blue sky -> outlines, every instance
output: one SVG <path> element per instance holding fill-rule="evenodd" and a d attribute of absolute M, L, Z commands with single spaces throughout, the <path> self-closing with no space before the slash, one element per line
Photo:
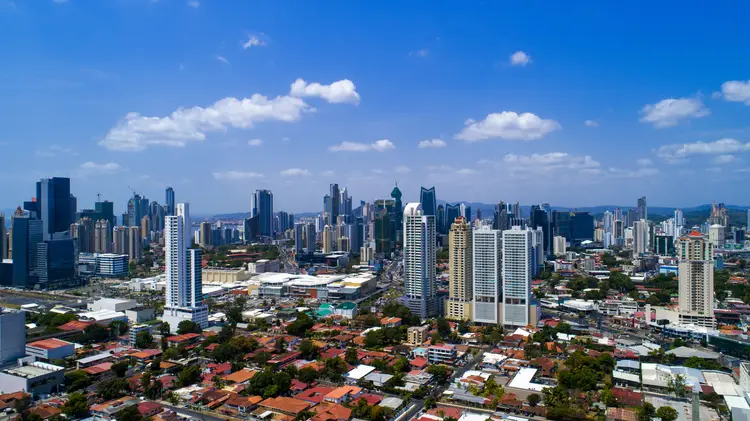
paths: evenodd
<path fill-rule="evenodd" d="M 250 193 L 259 187 L 273 189 L 277 208 L 294 212 L 319 210 L 329 182 L 347 186 L 357 202 L 386 196 L 397 180 L 407 201 L 418 199 L 419 185 L 436 186 L 439 199 L 490 202 L 550 203 L 567 206 L 634 203 L 637 196 L 646 195 L 652 205 L 687 206 L 714 201 L 748 205 L 744 190 L 736 187 L 750 178 L 750 58 L 745 18 L 750 5 L 734 4 L 731 11 L 701 2 L 584 2 L 552 4 L 548 2 L 416 2 L 152 0 L 0 0 L 0 146 L 2 153 L 0 208 L 11 208 L 33 194 L 33 181 L 45 176 L 70 176 L 81 207 L 93 204 L 97 191 L 123 208 L 131 187 L 163 203 L 165 186 L 173 185 L 178 201 L 190 201 L 195 213 L 248 210 Z"/>

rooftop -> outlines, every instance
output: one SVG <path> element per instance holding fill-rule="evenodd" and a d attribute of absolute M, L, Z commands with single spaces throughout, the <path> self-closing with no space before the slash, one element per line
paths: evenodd
<path fill-rule="evenodd" d="M 29 343 L 26 346 L 48 350 L 60 348 L 68 346 L 73 344 L 73 343 L 53 338 L 49 339 L 46 339 Z"/>

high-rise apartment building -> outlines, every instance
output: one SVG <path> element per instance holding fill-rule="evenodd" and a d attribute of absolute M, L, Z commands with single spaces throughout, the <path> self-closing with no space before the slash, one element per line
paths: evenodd
<path fill-rule="evenodd" d="M 75 207 L 74 203 L 76 199 L 70 193 L 70 179 L 66 178 L 54 177 L 55 178 L 43 179 L 36 183 L 36 207 L 37 217 L 42 220 L 43 230 L 43 235 L 45 239 L 55 233 L 67 231 L 74 221 Z"/>
<path fill-rule="evenodd" d="M 258 235 L 268 237 L 274 237 L 273 228 L 274 215 L 273 210 L 273 193 L 269 190 L 257 190 L 251 198 L 251 207 L 250 218 L 258 216 Z"/>
<path fill-rule="evenodd" d="M 335 232 L 331 225 L 325 225 L 323 229 L 322 236 L 322 252 L 327 255 L 333 251 L 334 244 L 334 240 Z"/>
<path fill-rule="evenodd" d="M 329 198 L 327 211 L 329 219 L 328 224 L 332 226 L 336 224 L 337 220 L 340 213 L 341 197 L 338 184 L 334 183 L 329 185 Z"/>
<path fill-rule="evenodd" d="M 94 253 L 111 253 L 113 249 L 112 232 L 112 227 L 108 219 L 101 219 L 96 222 L 94 236 Z"/>
<path fill-rule="evenodd" d="M 8 258 L 8 247 L 6 230 L 5 215 L 4 213 L 0 213 L 0 264 L 3 258 L 4 259 Z"/>
<path fill-rule="evenodd" d="M 174 191 L 172 187 L 167 187 L 165 191 L 166 214 L 168 216 L 174 215 L 175 211 L 175 195 Z"/>
<path fill-rule="evenodd" d="M 677 242 L 677 255 L 679 259 L 679 319 L 681 323 L 691 323 L 701 326 L 714 327 L 713 301 L 714 297 L 714 272 L 713 245 L 705 236 L 696 231 L 692 231 L 688 236 L 682 237 Z"/>
<path fill-rule="evenodd" d="M 70 233 L 76 244 L 76 250 L 80 253 L 93 253 L 95 250 L 95 228 L 94 221 L 87 217 L 83 217 L 77 222 L 70 225 Z"/>
<path fill-rule="evenodd" d="M 633 255 L 637 257 L 647 252 L 648 248 L 648 222 L 644 219 L 638 220 L 640 221 L 635 221 L 633 225 Z"/>
<path fill-rule="evenodd" d="M 25 312 L 21 311 L 16 312 L 0 310 L 0 367 L 16 361 L 25 356 L 26 340 Z"/>
<path fill-rule="evenodd" d="M 208 307 L 203 304 L 202 281 L 202 250 L 189 248 L 192 241 L 189 207 L 188 203 L 178 203 L 175 207 L 175 215 L 166 217 L 165 230 L 165 243 L 166 289 L 165 293 L 166 299 L 164 310 L 163 320 L 168 322 L 172 331 L 176 332 L 180 322 L 190 320 L 204 328 L 208 325 Z"/>
<path fill-rule="evenodd" d="M 142 259 L 143 245 L 141 238 L 141 230 L 137 227 L 128 227 L 127 244 L 127 253 L 129 257 L 130 261 L 138 262 Z"/>
<path fill-rule="evenodd" d="M 553 240 L 553 251 L 554 255 L 558 257 L 565 256 L 566 252 L 567 244 L 565 237 L 559 236 L 555 236 Z"/>
<path fill-rule="evenodd" d="M 304 230 L 305 226 L 300 223 L 294 226 L 294 242 L 295 254 L 301 254 L 304 248 L 303 235 Z"/>
<path fill-rule="evenodd" d="M 142 241 L 150 239 L 150 234 L 152 230 L 151 225 L 151 219 L 149 216 L 145 216 L 141 219 L 140 224 L 139 239 Z"/>
<path fill-rule="evenodd" d="M 113 229 L 113 245 L 112 249 L 115 254 L 128 254 L 129 241 L 128 240 L 129 232 L 128 227 L 118 226 Z"/>
<path fill-rule="evenodd" d="M 424 319 L 436 315 L 437 311 L 436 292 L 436 238 L 435 215 L 424 215 L 420 203 L 408 203 L 404 210 L 404 241 L 403 256 L 405 295 L 403 301 L 410 310 Z"/>
<path fill-rule="evenodd" d="M 472 258 L 472 230 L 466 219 L 460 215 L 452 224 L 449 233 L 449 295 L 445 306 L 447 318 L 455 320 L 472 320 L 473 269 Z"/>
<path fill-rule="evenodd" d="M 24 287 L 33 286 L 37 280 L 36 268 L 38 263 L 38 245 L 43 242 L 43 221 L 36 219 L 32 219 L 29 214 L 25 214 L 19 209 L 14 215 L 12 219 L 12 247 L 13 253 L 12 282 L 13 286 L 20 287 Z"/>
<path fill-rule="evenodd" d="M 504 202 L 500 202 L 495 206 L 493 216 L 493 223 L 492 228 L 501 231 L 509 228 L 508 223 L 508 213 L 506 204 Z"/>
<path fill-rule="evenodd" d="M 539 312 L 537 307 L 531 305 L 531 285 L 533 266 L 532 231 L 515 226 L 510 229 L 503 231 L 502 237 L 503 249 L 503 255 L 502 259 L 503 265 L 503 308 L 502 312 L 504 325 L 521 327 L 529 325 L 537 326 Z"/>
<path fill-rule="evenodd" d="M 203 247 L 207 247 L 212 245 L 212 226 L 210 222 L 205 221 L 200 223 L 199 232 L 199 244 Z"/>
<path fill-rule="evenodd" d="M 473 321 L 477 323 L 496 324 L 502 324 L 500 299 L 502 278 L 502 232 L 496 229 L 492 229 L 488 226 L 481 226 L 473 232 L 472 246 L 473 282 Z"/>
<path fill-rule="evenodd" d="M 708 232 L 709 236 L 708 237 L 709 241 L 714 248 L 723 248 L 726 240 L 725 230 L 725 226 L 717 224 L 714 224 L 709 226 Z"/>

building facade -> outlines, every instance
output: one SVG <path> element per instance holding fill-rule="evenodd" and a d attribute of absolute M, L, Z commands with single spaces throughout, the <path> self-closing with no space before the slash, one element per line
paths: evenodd
<path fill-rule="evenodd" d="M 679 259 L 678 271 L 679 293 L 679 319 L 681 323 L 691 323 L 701 326 L 714 327 L 713 301 L 714 297 L 714 274 L 713 245 L 703 234 L 693 230 L 688 236 L 680 238 L 677 243 L 677 255 Z"/>
<path fill-rule="evenodd" d="M 403 254 L 405 294 L 403 298 L 404 303 L 414 314 L 418 314 L 422 319 L 437 315 L 436 288 L 436 237 L 435 216 L 423 214 L 420 203 L 408 203 L 404 210 L 404 245 Z"/>
<path fill-rule="evenodd" d="M 531 306 L 531 283 L 533 268 L 532 231 L 515 226 L 510 229 L 503 231 L 502 241 L 503 245 L 502 269 L 503 279 L 503 308 L 502 312 L 504 325 L 521 327 L 529 325 L 537 326 L 539 312 L 535 305 Z"/>
<path fill-rule="evenodd" d="M 449 233 L 449 295 L 445 306 L 447 318 L 455 320 L 472 320 L 473 269 L 472 258 L 472 230 L 465 217 L 458 217 L 452 224 Z"/>
<path fill-rule="evenodd" d="M 472 247 L 473 303 L 472 315 L 474 323 L 498 324 L 502 323 L 500 299 L 502 288 L 502 232 L 489 226 L 482 226 L 473 231 Z"/>

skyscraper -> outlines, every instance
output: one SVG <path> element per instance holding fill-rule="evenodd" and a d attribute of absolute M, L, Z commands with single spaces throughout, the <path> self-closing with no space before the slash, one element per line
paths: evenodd
<path fill-rule="evenodd" d="M 8 248 L 6 234 L 5 214 L 0 212 L 0 261 L 7 258 L 8 254 Z"/>
<path fill-rule="evenodd" d="M 140 222 L 139 241 L 142 243 L 150 238 L 150 234 L 152 230 L 151 223 L 151 218 L 148 216 L 144 216 Z"/>
<path fill-rule="evenodd" d="M 329 194 L 330 198 L 329 203 L 329 207 L 327 211 L 329 215 L 329 225 L 334 225 L 338 219 L 340 212 L 341 197 L 338 184 L 334 183 L 329 185 Z"/>
<path fill-rule="evenodd" d="M 129 242 L 129 232 L 128 227 L 118 226 L 113 228 L 113 252 L 116 254 L 128 254 Z M 139 227 L 132 227 L 137 229 Z"/>
<path fill-rule="evenodd" d="M 445 224 L 444 233 L 448 233 L 449 229 L 455 221 L 461 214 L 460 208 L 460 204 L 447 204 L 445 214 Z"/>
<path fill-rule="evenodd" d="M 299 254 L 303 252 L 304 246 L 303 237 L 304 225 L 300 223 L 294 226 L 294 240 L 295 254 Z"/>
<path fill-rule="evenodd" d="M 420 202 L 422 210 L 423 215 L 431 215 L 435 216 L 437 213 L 436 192 L 434 186 L 428 189 L 424 187 L 421 187 L 420 196 Z M 446 224 L 452 224 L 453 220 L 449 221 L 446 221 Z"/>
<path fill-rule="evenodd" d="M 273 237 L 273 193 L 269 190 L 257 190 L 251 198 L 251 210 L 250 214 L 251 218 L 258 215 L 258 235 L 268 237 Z"/>
<path fill-rule="evenodd" d="M 314 253 L 316 250 L 316 232 L 315 225 L 311 223 L 307 223 L 305 226 L 305 233 L 306 249 L 307 253 Z"/>
<path fill-rule="evenodd" d="M 500 315 L 500 299 L 502 272 L 502 234 L 500 230 L 492 229 L 488 226 L 482 226 L 473 232 L 473 247 L 472 252 L 473 274 L 473 321 L 479 323 L 498 324 L 502 322 Z"/>
<path fill-rule="evenodd" d="M 139 262 L 142 258 L 143 244 L 141 238 L 141 229 L 138 227 L 128 227 L 127 246 L 127 253 L 129 257 L 130 261 Z"/>
<path fill-rule="evenodd" d="M 345 186 L 345 188 L 341 190 L 341 197 L 340 210 L 341 214 L 345 216 L 345 222 L 350 223 L 353 217 L 352 212 L 352 198 L 348 195 L 348 190 Z"/>
<path fill-rule="evenodd" d="M 70 225 L 70 232 L 76 243 L 76 249 L 81 253 L 91 253 L 95 252 L 95 228 L 94 221 L 87 217 L 83 217 L 77 222 Z"/>
<path fill-rule="evenodd" d="M 509 228 L 508 223 L 508 216 L 507 207 L 504 202 L 500 202 L 496 205 L 495 205 L 493 217 L 493 229 L 502 231 Z"/>
<path fill-rule="evenodd" d="M 402 194 L 400 190 L 396 184 L 393 189 L 390 195 L 394 202 L 393 213 L 393 226 L 395 230 L 394 236 L 395 238 L 395 246 L 400 248 L 403 241 L 403 213 Z M 360 248 L 356 248 L 357 251 Z M 361 239 L 364 241 L 364 238 Z"/>
<path fill-rule="evenodd" d="M 12 219 L 12 247 L 13 253 L 12 282 L 13 286 L 20 287 L 28 287 L 34 285 L 37 280 L 36 268 L 38 261 L 38 245 L 43 242 L 43 221 L 36 219 L 31 219 L 29 214 L 25 214 L 19 209 Z"/>
<path fill-rule="evenodd" d="M 175 211 L 175 196 L 174 191 L 172 187 L 167 187 L 165 191 L 166 214 L 168 216 L 174 215 Z"/>
<path fill-rule="evenodd" d="M 445 235 L 446 233 L 445 226 L 446 228 L 446 219 L 445 208 L 443 204 L 439 204 L 437 208 L 436 223 L 438 233 Z"/>
<path fill-rule="evenodd" d="M 424 215 L 420 203 L 408 203 L 404 210 L 404 240 L 403 257 L 405 294 L 403 301 L 410 310 L 424 319 L 435 315 L 437 311 L 435 278 L 436 272 L 436 244 L 435 215 Z"/>
<path fill-rule="evenodd" d="M 334 238 L 335 234 L 333 229 L 331 225 L 325 225 L 322 234 L 322 252 L 327 255 L 333 251 L 334 243 Z"/>
<path fill-rule="evenodd" d="M 200 223 L 199 232 L 199 240 L 200 240 L 199 244 L 203 247 L 207 247 L 213 245 L 212 232 L 212 226 L 210 222 L 205 221 Z"/>
<path fill-rule="evenodd" d="M 107 219 L 101 219 L 96 222 L 94 237 L 94 253 L 112 253 L 112 227 L 110 223 Z"/>
<path fill-rule="evenodd" d="M 175 207 L 175 215 L 166 217 L 165 238 L 165 261 L 166 269 L 165 273 L 167 282 L 165 294 L 166 298 L 163 320 L 168 322 L 172 331 L 176 332 L 181 321 L 190 320 L 204 328 L 208 325 L 208 308 L 202 303 L 202 250 L 188 248 L 193 239 L 189 237 L 192 231 L 188 203 L 178 203 Z"/>
<path fill-rule="evenodd" d="M 646 220 L 642 219 L 634 222 L 633 227 L 633 251 L 634 257 L 640 256 L 642 254 L 646 253 L 648 244 L 648 225 Z"/>
<path fill-rule="evenodd" d="M 465 217 L 458 217 L 452 224 L 449 233 L 449 296 L 446 305 L 446 317 L 455 320 L 472 320 L 472 307 L 473 281 L 472 272 L 473 268 L 472 259 L 472 230 Z"/>
<path fill-rule="evenodd" d="M 40 287 L 46 289 L 56 282 L 73 280 L 76 275 L 76 264 L 75 243 L 67 231 L 56 233 L 49 238 L 37 244 L 37 261 L 35 273 L 37 277 L 37 281 Z"/>
<path fill-rule="evenodd" d="M 48 179 L 43 179 L 36 183 L 36 189 L 37 193 L 36 204 L 38 218 L 42 220 L 44 238 L 48 238 L 52 234 L 67 231 L 74 220 L 74 214 L 72 202 L 75 198 L 70 195 L 70 178 L 63 178 L 55 177 Z"/>
<path fill-rule="evenodd" d="M 502 235 L 503 251 L 502 263 L 503 285 L 503 308 L 502 312 L 504 325 L 522 327 L 528 325 L 536 326 L 539 312 L 530 305 L 531 297 L 531 283 L 533 268 L 532 231 L 515 226 L 511 229 L 503 231 Z"/>
<path fill-rule="evenodd" d="M 646 197 L 644 196 L 637 199 L 637 215 L 638 219 L 648 221 L 648 217 L 647 206 Z"/>
<path fill-rule="evenodd" d="M 703 234 L 693 230 L 688 236 L 682 237 L 677 241 L 677 253 L 679 260 L 679 319 L 681 323 L 691 323 L 701 326 L 714 327 L 713 302 L 714 298 L 714 273 L 713 246 Z"/>

